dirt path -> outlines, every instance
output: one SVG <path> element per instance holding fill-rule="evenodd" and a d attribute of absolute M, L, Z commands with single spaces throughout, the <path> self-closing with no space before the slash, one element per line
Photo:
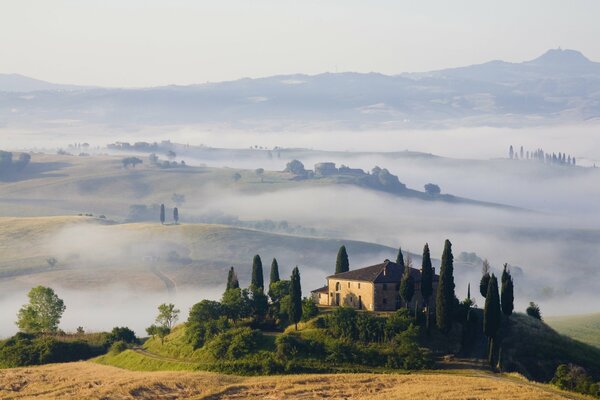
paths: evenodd
<path fill-rule="evenodd" d="M 174 282 L 168 277 L 160 271 L 157 267 L 153 266 L 152 268 L 151 266 L 151 272 L 155 274 L 164 284 L 166 288 L 169 295 L 173 295 L 176 294 L 176 286 Z"/>

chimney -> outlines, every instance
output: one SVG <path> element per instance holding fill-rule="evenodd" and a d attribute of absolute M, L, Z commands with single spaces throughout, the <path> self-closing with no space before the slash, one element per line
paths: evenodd
<path fill-rule="evenodd" d="M 385 276 L 387 276 L 388 272 L 388 266 L 390 261 L 387 258 L 385 261 L 384 259 L 384 263 L 383 274 Z"/>

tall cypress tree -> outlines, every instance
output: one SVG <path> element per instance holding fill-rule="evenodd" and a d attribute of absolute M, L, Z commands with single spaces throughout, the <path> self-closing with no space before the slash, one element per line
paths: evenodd
<path fill-rule="evenodd" d="M 164 224 L 165 222 L 165 208 L 164 204 L 161 204 L 160 209 L 160 220 L 161 224 Z"/>
<path fill-rule="evenodd" d="M 337 256 L 336 263 L 335 274 L 337 274 L 349 271 L 349 261 L 348 256 L 345 245 L 342 245 L 339 250 Z"/>
<path fill-rule="evenodd" d="M 455 297 L 455 287 L 453 273 L 453 258 L 450 241 L 446 239 L 441 261 L 440 274 L 436 299 L 436 321 L 438 329 L 444 333 L 449 333 L 452 327 L 453 306 Z"/>
<path fill-rule="evenodd" d="M 297 265 L 292 272 L 290 284 L 290 300 L 288 314 L 291 322 L 295 324 L 295 328 L 297 331 L 297 323 L 301 320 L 302 314 L 302 297 L 300 277 L 299 271 Z"/>
<path fill-rule="evenodd" d="M 251 289 L 254 290 L 261 289 L 259 290 L 264 290 L 264 278 L 263 273 L 262 262 L 260 257 L 257 253 L 253 259 L 252 271 L 251 282 Z"/>
<path fill-rule="evenodd" d="M 488 354 L 490 365 L 492 368 L 495 364 L 495 356 L 494 356 L 496 344 L 496 337 L 500 328 L 501 320 L 500 300 L 498 290 L 498 284 L 497 279 L 493 273 L 490 278 L 485 304 L 484 313 L 483 329 L 484 333 L 488 338 Z"/>
<path fill-rule="evenodd" d="M 512 277 L 510 273 L 507 269 L 507 264 L 504 264 L 504 268 L 501 279 L 501 307 L 502 311 L 507 317 L 511 315 L 514 309 L 514 289 Z"/>
<path fill-rule="evenodd" d="M 396 260 L 396 264 L 397 264 L 403 267 L 405 266 L 404 258 L 401 247 L 399 247 L 397 256 Z"/>
<path fill-rule="evenodd" d="M 280 281 L 280 279 L 278 265 L 276 258 L 273 258 L 271 265 L 270 274 L 270 284 Z"/>
<path fill-rule="evenodd" d="M 228 273 L 227 283 L 226 290 L 239 288 L 239 282 L 233 266 L 232 265 Z"/>
<path fill-rule="evenodd" d="M 486 297 L 489 284 L 490 276 L 490 266 L 488 261 L 487 259 L 483 261 L 482 273 L 482 277 L 480 281 L 480 293 L 485 299 Z"/>
<path fill-rule="evenodd" d="M 421 273 L 421 295 L 425 303 L 426 311 L 426 326 L 429 330 L 429 322 L 430 318 L 429 305 L 430 298 L 433 293 L 433 270 L 431 260 L 429 247 L 426 242 L 423 251 Z"/>
<path fill-rule="evenodd" d="M 179 219 L 179 214 L 178 209 L 176 206 L 173 210 L 173 218 L 176 224 L 178 223 Z"/>
<path fill-rule="evenodd" d="M 399 293 L 401 297 L 405 303 L 408 310 L 409 304 L 413 297 L 414 293 L 414 280 L 410 272 L 410 267 L 406 266 L 403 273 L 400 284 Z"/>

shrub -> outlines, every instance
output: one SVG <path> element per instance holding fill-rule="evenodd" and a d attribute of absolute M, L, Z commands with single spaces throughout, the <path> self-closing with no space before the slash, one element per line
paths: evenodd
<path fill-rule="evenodd" d="M 236 328 L 219 334 L 209 341 L 206 345 L 207 351 L 211 354 L 214 359 L 237 359 L 248 355 L 258 347 L 258 343 L 262 335 L 260 331 L 244 327 L 246 328 Z"/>
<path fill-rule="evenodd" d="M 333 337 L 351 340 L 355 340 L 357 335 L 356 328 L 356 313 L 355 309 L 348 307 L 338 307 L 329 316 L 328 324 L 328 329 Z"/>
<path fill-rule="evenodd" d="M 133 331 L 127 327 L 114 327 L 110 333 L 107 338 L 107 344 L 111 345 L 115 342 L 120 341 L 130 344 L 137 344 L 138 340 Z"/>
<path fill-rule="evenodd" d="M 128 347 L 127 343 L 121 340 L 120 340 L 113 343 L 112 344 L 109 351 L 110 353 L 115 355 L 120 353 L 126 350 Z"/>
<path fill-rule="evenodd" d="M 527 307 L 526 311 L 527 315 L 528 315 L 539 320 L 542 320 L 541 313 L 539 306 L 535 303 L 534 302 L 530 302 L 529 307 Z"/>

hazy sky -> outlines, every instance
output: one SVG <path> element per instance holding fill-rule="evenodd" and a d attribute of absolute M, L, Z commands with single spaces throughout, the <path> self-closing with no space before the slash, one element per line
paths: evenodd
<path fill-rule="evenodd" d="M 19 73 L 53 82 L 111 86 L 140 86 L 197 83 L 298 72 L 311 74 L 329 71 L 349 71 L 394 73 L 420 71 L 484 62 L 493 59 L 520 61 L 534 58 L 550 48 L 558 47 L 578 49 L 593 60 L 600 60 L 600 25 L 596 22 L 600 11 L 600 0 L 512 0 L 494 1 L 472 0 L 422 0 L 418 1 L 382 0 L 301 0 L 222 0 L 216 1 L 156 0 L 61 0 L 1 0 L 0 5 L 0 73 Z"/>

